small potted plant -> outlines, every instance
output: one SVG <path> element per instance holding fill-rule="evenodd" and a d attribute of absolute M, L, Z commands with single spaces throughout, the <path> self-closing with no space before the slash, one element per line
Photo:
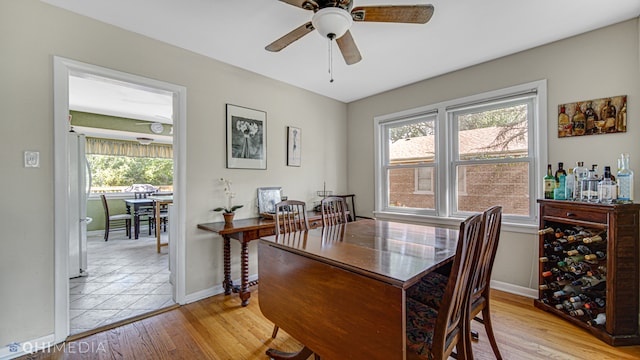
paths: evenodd
<path fill-rule="evenodd" d="M 235 210 L 243 207 L 243 205 L 232 205 L 232 198 L 236 196 L 231 190 L 231 181 L 220 177 L 220 181 L 224 183 L 225 185 L 224 191 L 228 201 L 226 207 L 218 207 L 212 210 L 218 212 L 222 211 L 224 216 L 225 222 L 229 224 L 233 222 L 233 218 L 235 214 Z"/>

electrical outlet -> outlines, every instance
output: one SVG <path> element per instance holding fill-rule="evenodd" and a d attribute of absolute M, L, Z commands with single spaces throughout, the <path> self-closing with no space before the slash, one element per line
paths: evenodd
<path fill-rule="evenodd" d="M 40 166 L 39 157 L 40 155 L 38 151 L 24 151 L 24 167 L 27 168 L 31 167 L 34 168 L 39 168 Z"/>

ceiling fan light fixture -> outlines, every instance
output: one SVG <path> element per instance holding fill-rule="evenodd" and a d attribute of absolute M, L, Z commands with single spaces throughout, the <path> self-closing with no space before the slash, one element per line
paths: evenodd
<path fill-rule="evenodd" d="M 148 145 L 152 143 L 154 139 L 145 137 L 137 137 L 136 140 L 142 145 Z"/>
<path fill-rule="evenodd" d="M 342 37 L 351 27 L 353 20 L 349 12 L 348 12 L 343 9 L 333 7 L 329 7 L 318 10 L 312 17 L 312 24 L 317 31 L 325 38 L 336 39 Z"/>

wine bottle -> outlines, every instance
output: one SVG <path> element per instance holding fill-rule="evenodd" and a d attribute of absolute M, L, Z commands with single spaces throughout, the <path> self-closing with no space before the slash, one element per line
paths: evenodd
<path fill-rule="evenodd" d="M 617 175 L 619 191 L 618 199 L 624 202 L 633 202 L 634 198 L 634 175 L 633 171 L 629 168 L 629 153 L 624 153 L 621 155 L 621 159 L 620 163 L 621 167 L 618 172 Z"/>
<path fill-rule="evenodd" d="M 544 185 L 544 198 L 547 199 L 553 199 L 554 192 L 555 186 L 555 178 L 553 175 L 552 168 L 551 164 L 548 164 L 546 177 L 545 175 L 543 179 Z"/>
<path fill-rule="evenodd" d="M 585 237 L 582 239 L 583 243 L 588 244 L 599 242 L 603 241 L 603 240 L 602 236 L 598 235 L 594 235 L 596 236 L 586 237 Z"/>
<path fill-rule="evenodd" d="M 599 313 L 595 318 L 588 321 L 586 322 L 590 325 L 593 326 L 600 325 L 604 325 L 606 322 L 606 313 L 602 312 L 604 313 Z"/>
<path fill-rule="evenodd" d="M 551 228 L 552 227 L 548 227 L 540 230 L 538 230 L 538 235 L 542 235 L 555 233 L 555 229 Z"/>

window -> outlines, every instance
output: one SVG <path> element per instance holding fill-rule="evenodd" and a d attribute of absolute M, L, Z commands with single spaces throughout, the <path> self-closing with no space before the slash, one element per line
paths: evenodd
<path fill-rule="evenodd" d="M 396 211 L 405 211 L 427 213 L 432 212 L 435 208 L 435 198 L 433 190 L 433 176 L 435 171 L 436 123 L 436 113 L 431 113 L 398 120 L 386 123 L 383 127 L 385 142 L 384 148 L 385 153 L 384 168 L 386 190 L 385 195 L 385 203 L 387 208 L 392 208 Z"/>
<path fill-rule="evenodd" d="M 415 187 L 414 194 L 433 194 L 433 167 L 420 167 L 415 169 Z"/>
<path fill-rule="evenodd" d="M 545 171 L 546 155 L 546 81 L 542 80 L 505 89 L 449 101 L 376 118 L 376 212 L 378 216 L 413 215 L 460 219 L 484 210 L 493 205 L 502 205 L 504 221 L 530 225 L 536 225 L 536 199 L 540 196 L 542 187 L 540 181 Z"/>

